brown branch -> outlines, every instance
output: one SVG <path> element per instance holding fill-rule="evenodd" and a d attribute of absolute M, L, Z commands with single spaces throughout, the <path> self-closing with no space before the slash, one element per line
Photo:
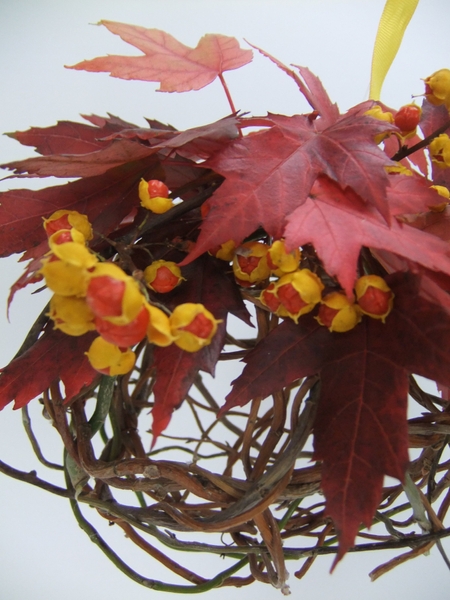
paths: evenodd
<path fill-rule="evenodd" d="M 0 472 L 12 478 L 38 487 L 58 496 L 66 498 L 72 498 L 73 494 L 66 489 L 57 486 L 39 478 L 34 470 L 29 472 L 20 471 L 8 465 L 0 460 Z"/>
<path fill-rule="evenodd" d="M 395 155 L 390 158 L 394 161 L 399 161 L 406 157 L 423 148 L 429 145 L 431 141 L 441 134 L 445 132 L 450 126 L 450 120 L 440 127 L 434 132 L 413 146 L 409 147 L 402 147 Z"/>
<path fill-rule="evenodd" d="M 125 521 L 118 519 L 114 519 L 113 522 L 117 524 L 125 533 L 127 537 L 148 554 L 157 560 L 168 569 L 170 570 L 179 576 L 197 585 L 206 582 L 206 579 L 183 567 L 147 542 Z"/>

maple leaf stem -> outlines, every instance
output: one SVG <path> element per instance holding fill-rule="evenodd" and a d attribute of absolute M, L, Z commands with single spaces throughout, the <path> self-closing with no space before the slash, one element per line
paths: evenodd
<path fill-rule="evenodd" d="M 391 157 L 391 160 L 395 161 L 399 161 L 404 158 L 425 147 L 429 145 L 430 142 L 442 133 L 444 133 L 450 126 L 450 120 L 440 127 L 435 131 L 415 145 L 410 147 L 403 146 L 396 154 Z"/>
<path fill-rule="evenodd" d="M 234 114 L 237 112 L 229 90 L 225 80 L 222 73 L 219 73 L 219 76 L 218 76 L 224 90 L 229 104 L 232 112 Z"/>

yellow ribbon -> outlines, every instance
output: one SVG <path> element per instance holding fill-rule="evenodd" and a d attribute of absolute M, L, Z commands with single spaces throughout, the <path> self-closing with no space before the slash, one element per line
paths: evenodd
<path fill-rule="evenodd" d="M 373 52 L 370 88 L 370 99 L 379 100 L 382 86 L 385 78 L 400 46 L 405 31 L 413 15 L 418 4 L 419 0 L 387 0 L 379 24 Z"/>

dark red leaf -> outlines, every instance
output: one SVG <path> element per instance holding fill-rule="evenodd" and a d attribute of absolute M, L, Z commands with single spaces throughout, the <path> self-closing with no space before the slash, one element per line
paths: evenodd
<path fill-rule="evenodd" d="M 55 329 L 49 324 L 41 338 L 26 352 L 1 370 L 0 379 L 0 410 L 14 400 L 14 409 L 21 408 L 49 387 L 52 382 L 61 380 L 65 387 L 65 400 L 69 401 L 85 387 L 91 384 L 98 375 L 90 365 L 84 354 L 88 349 L 96 334 L 88 334 L 78 337 L 71 337 Z"/>
<path fill-rule="evenodd" d="M 271 331 L 269 335 L 261 340 L 253 350 L 247 354 L 244 360 L 246 367 L 240 376 L 232 382 L 233 387 L 226 399 L 226 404 L 220 409 L 219 417 L 232 408 L 238 406 L 243 406 L 255 397 L 260 396 L 266 397 L 278 390 L 301 378 L 318 373 L 323 361 L 323 349 L 316 350 L 315 347 L 320 345 L 317 340 L 321 338 L 324 349 L 329 342 L 329 331 L 320 325 L 311 315 L 305 315 L 300 320 L 298 325 L 288 318 Z M 302 357 L 302 361 L 296 361 L 293 357 L 300 353 L 305 346 L 309 347 L 310 338 L 314 339 L 314 349 L 309 351 Z"/>
<path fill-rule="evenodd" d="M 184 156 L 193 160 L 204 159 L 211 157 L 214 153 L 222 149 L 231 140 L 237 138 L 239 134 L 239 130 L 237 126 L 240 121 L 236 116 L 232 115 L 213 123 L 189 129 L 183 132 L 174 132 L 166 129 L 160 130 L 152 128 L 148 129 L 135 129 L 125 130 L 112 135 L 109 139 L 125 138 L 128 139 L 137 139 L 149 142 L 152 147 L 162 150 L 166 148 L 169 150 L 176 149 L 180 155 Z M 246 121 L 241 121 L 244 125 Z"/>
<path fill-rule="evenodd" d="M 433 270 L 450 274 L 450 253 L 447 245 L 432 235 L 427 236 L 411 227 L 400 224 L 394 218 L 389 227 L 375 211 L 357 204 L 356 199 L 350 197 L 348 190 L 345 194 L 330 180 L 321 177 L 313 188 L 311 197 L 289 217 L 289 222 L 285 232 L 287 246 L 291 248 L 309 243 L 313 244 L 321 259 L 327 272 L 337 278 L 350 297 L 357 274 L 356 268 L 359 255 L 362 246 L 388 250 Z"/>
<path fill-rule="evenodd" d="M 27 131 L 21 132 L 8 133 L 7 135 L 24 145 L 33 146 L 38 153 L 46 156 L 56 154 L 83 154 L 96 151 L 108 145 L 108 143 L 98 139 L 112 132 L 109 130 L 90 126 L 85 124 L 67 121 L 60 121 L 54 126 L 43 128 L 31 128 Z"/>
<path fill-rule="evenodd" d="M 105 130 L 105 134 L 115 131 L 119 131 L 125 129 L 136 128 L 137 126 L 132 123 L 125 121 L 119 117 L 115 116 L 108 112 L 108 117 L 103 117 L 96 115 L 88 115 L 82 114 L 81 116 L 86 120 L 96 126 Z"/>
<path fill-rule="evenodd" d="M 198 352 L 190 353 L 182 350 L 173 344 L 166 348 L 154 348 L 154 363 L 156 370 L 156 380 L 153 390 L 155 401 L 152 411 L 153 422 L 152 427 L 153 438 L 152 447 L 156 442 L 158 437 L 167 427 L 171 419 L 173 411 L 179 407 L 197 377 L 199 369 L 214 375 L 214 369 L 223 346 L 225 337 L 225 323 L 220 324 L 211 344 Z"/>
<path fill-rule="evenodd" d="M 114 140 L 104 147 L 93 152 L 82 154 L 56 154 L 17 161 L 0 165 L 1 168 L 12 170 L 16 174 L 25 173 L 41 177 L 51 176 L 69 178 L 98 176 L 113 168 L 148 157 L 157 151 L 142 144 L 127 140 Z"/>
<path fill-rule="evenodd" d="M 346 346 L 347 351 L 331 360 L 321 370 L 320 400 L 314 427 L 314 459 L 322 461 L 322 487 L 326 500 L 326 512 L 332 517 L 339 536 L 339 551 L 335 559 L 333 567 L 353 544 L 361 522 L 370 527 L 377 507 L 380 501 L 384 474 L 402 480 L 408 461 L 408 442 L 406 417 L 408 386 L 408 377 L 405 369 L 392 363 L 385 355 L 383 347 L 375 344 L 370 332 L 375 322 L 367 322 L 354 331 L 358 333 L 354 344 Z"/>
<path fill-rule="evenodd" d="M 326 511 L 332 517 L 339 534 L 340 548 L 336 563 L 353 543 L 361 522 L 369 526 L 380 499 L 383 476 L 387 474 L 402 479 L 408 461 L 407 446 L 406 411 L 409 373 L 415 373 L 430 378 L 445 386 L 450 385 L 450 373 L 447 367 L 450 360 L 450 314 L 423 296 L 419 278 L 410 274 L 398 273 L 386 278 L 395 295 L 394 307 L 386 322 L 364 317 L 361 323 L 347 333 L 332 333 L 317 324 L 311 315 L 302 316 L 298 325 L 288 322 L 281 323 L 245 357 L 246 366 L 242 374 L 235 382 L 224 409 L 243 404 L 255 397 L 268 395 L 300 378 L 316 372 L 320 374 L 320 398 L 314 429 L 315 459 L 323 461 L 322 486 L 327 500 Z"/>
<path fill-rule="evenodd" d="M 211 209 L 204 222 L 198 242 L 188 260 L 192 259 L 216 245 L 232 239 L 238 243 L 260 226 L 275 238 L 283 237 L 289 215 L 305 202 L 316 179 L 321 175 L 325 175 L 338 183 L 343 190 L 350 188 L 358 194 L 363 202 L 374 206 L 388 222 L 390 217 L 386 193 L 389 179 L 384 167 L 391 163 L 373 141 L 375 135 L 386 128 L 386 124 L 366 116 L 343 116 L 334 125 L 320 132 L 315 129 L 315 123 L 304 116 L 285 117 L 278 115 L 270 115 L 270 120 L 274 125 L 270 130 L 259 132 L 235 141 L 204 164 L 227 179 L 209 201 Z"/>
<path fill-rule="evenodd" d="M 42 259 L 43 255 L 41 254 L 40 256 L 30 261 L 25 270 L 19 278 L 11 287 L 10 292 L 7 303 L 7 311 L 9 315 L 9 309 L 16 292 L 30 284 L 38 282 L 43 280 L 42 275 L 39 275 L 38 272 L 42 266 Z M 47 245 L 47 252 L 48 250 L 48 243 Z"/>
<path fill-rule="evenodd" d="M 156 382 L 154 388 L 155 403 L 152 410 L 153 422 L 152 430 L 155 443 L 158 436 L 168 425 L 173 411 L 179 407 L 196 378 L 200 369 L 212 375 L 224 343 L 227 314 L 231 312 L 248 323 L 249 316 L 234 281 L 227 276 L 223 262 L 205 255 L 182 270 L 186 280 L 170 294 L 166 295 L 168 306 L 175 306 L 184 302 L 202 303 L 216 318 L 223 320 L 210 345 L 195 353 L 186 352 L 173 345 L 166 348 L 155 348 L 154 353 L 156 372 Z"/>
<path fill-rule="evenodd" d="M 139 205 L 138 186 L 141 176 L 146 179 L 157 178 L 162 172 L 158 158 L 153 156 L 143 160 L 126 164 L 111 170 L 104 174 L 37 191 L 24 189 L 11 190 L 0 195 L 1 206 L 0 219 L 0 256 L 3 257 L 32 248 L 45 240 L 46 236 L 42 223 L 42 218 L 50 216 L 54 211 L 61 209 L 75 210 L 87 215 L 95 231 L 106 234 L 115 228 L 134 206 Z"/>
<path fill-rule="evenodd" d="M 189 158 L 202 159 L 210 158 L 213 154 L 222 149 L 230 141 L 237 138 L 239 134 L 239 130 L 237 126 L 239 122 L 238 118 L 232 115 L 211 124 L 190 129 L 177 134 L 171 139 L 159 143 L 155 146 L 161 149 L 165 148 L 172 149 L 177 149 L 180 154 Z"/>

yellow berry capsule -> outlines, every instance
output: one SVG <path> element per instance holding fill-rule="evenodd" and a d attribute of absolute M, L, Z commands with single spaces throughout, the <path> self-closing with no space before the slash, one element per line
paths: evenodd
<path fill-rule="evenodd" d="M 429 102 L 434 105 L 438 105 L 445 104 L 448 109 L 450 106 L 450 69 L 440 69 L 424 80 L 425 86 L 425 96 L 428 101 Z"/>
<path fill-rule="evenodd" d="M 267 263 L 273 274 L 279 277 L 283 276 L 284 274 L 296 271 L 300 262 L 301 254 L 299 248 L 295 249 L 290 252 L 286 252 L 285 244 L 284 240 L 276 240 L 270 247 L 267 254 Z"/>
<path fill-rule="evenodd" d="M 228 262 L 232 261 L 235 255 L 236 245 L 232 239 L 226 242 L 214 247 L 209 250 L 209 254 L 217 258 Z"/>
<path fill-rule="evenodd" d="M 98 262 L 97 257 L 84 245 L 74 241 L 70 241 L 60 244 L 54 244 L 52 251 L 55 257 L 66 263 L 80 268 L 89 269 L 95 266 Z"/>
<path fill-rule="evenodd" d="M 89 277 L 89 273 L 87 269 L 53 257 L 44 261 L 44 266 L 40 269 L 39 274 L 44 276 L 46 285 L 53 292 L 62 296 L 85 296 Z"/>
<path fill-rule="evenodd" d="M 158 346 L 164 347 L 168 346 L 176 339 L 172 333 L 170 319 L 162 310 L 146 302 L 145 306 L 149 313 L 149 322 L 147 330 L 147 337 L 150 342 Z"/>
<path fill-rule="evenodd" d="M 250 285 L 263 281 L 270 276 L 270 269 L 267 262 L 267 255 L 269 247 L 266 244 L 258 242 L 250 242 L 240 245 L 237 249 L 233 261 L 233 271 L 235 276 L 239 281 L 246 282 Z"/>
<path fill-rule="evenodd" d="M 171 199 L 166 196 L 162 195 L 165 191 L 157 195 L 152 195 L 152 182 L 157 180 L 152 180 L 148 182 L 141 178 L 138 191 L 141 204 L 143 207 L 152 212 L 158 214 L 162 214 L 173 208 L 173 203 Z M 168 188 L 161 182 L 157 182 L 163 185 L 168 194 Z"/>
<path fill-rule="evenodd" d="M 364 113 L 366 115 L 374 118 L 381 121 L 384 121 L 390 124 L 394 124 L 394 117 L 392 113 L 388 111 L 383 111 L 380 105 L 375 105 Z M 375 135 L 374 139 L 376 144 L 380 144 L 386 137 L 390 136 L 392 132 L 390 130 L 385 132 Z"/>
<path fill-rule="evenodd" d="M 126 274 L 118 265 L 106 262 L 97 264 L 92 270 L 87 288 L 86 295 L 87 302 L 91 309 L 97 317 L 104 319 L 116 325 L 125 325 L 134 321 L 141 309 L 145 299 L 136 280 Z"/>
<path fill-rule="evenodd" d="M 260 302 L 265 306 L 272 312 L 281 317 L 289 317 L 290 315 L 286 308 L 281 302 L 277 295 L 278 286 L 278 282 L 271 282 L 261 293 L 259 297 Z"/>
<path fill-rule="evenodd" d="M 302 269 L 282 276 L 276 285 L 276 296 L 280 301 L 282 306 L 286 311 L 288 316 L 297 323 L 300 316 L 312 311 L 317 304 L 321 301 L 321 294 L 324 286 L 319 277 L 308 269 Z M 279 307 L 276 313 L 283 317 L 280 311 L 281 307 Z"/>
<path fill-rule="evenodd" d="M 82 214 L 77 211 L 65 210 L 58 210 L 51 215 L 48 219 L 44 219 L 44 227 L 48 236 L 49 236 L 62 229 L 74 229 L 78 231 L 83 235 L 85 240 L 90 241 L 93 237 L 92 227 L 87 216 Z"/>
<path fill-rule="evenodd" d="M 429 146 L 429 150 L 432 161 L 435 164 L 440 168 L 446 168 L 450 166 L 450 137 L 446 134 L 441 134 L 434 139 L 433 139 Z"/>
<path fill-rule="evenodd" d="M 171 332 L 174 338 L 174 343 L 183 350 L 190 352 L 195 352 L 210 344 L 217 330 L 217 326 L 221 321 L 216 319 L 202 304 L 190 303 L 186 303 L 177 306 L 170 317 Z"/>
<path fill-rule="evenodd" d="M 174 261 L 158 260 L 151 263 L 144 271 L 144 280 L 149 288 L 159 293 L 166 293 L 171 291 L 181 283 L 184 279 L 181 275 L 181 270 Z"/>
<path fill-rule="evenodd" d="M 125 374 L 131 371 L 134 366 L 136 358 L 135 353 L 128 348 L 122 349 L 108 342 L 101 337 L 95 338 L 86 354 L 90 363 L 93 368 L 101 373 L 112 376 Z"/>
<path fill-rule="evenodd" d="M 80 244 L 84 246 L 86 242 L 84 235 L 79 231 L 73 228 L 69 229 L 62 229 L 54 233 L 49 237 L 48 241 L 50 249 L 53 251 L 55 247 L 65 243 L 72 242 Z"/>
<path fill-rule="evenodd" d="M 394 124 L 399 128 L 403 138 L 409 138 L 415 135 L 417 127 L 420 121 L 422 113 L 422 109 L 414 103 L 410 103 L 401 107 L 397 112 L 394 118 Z"/>
<path fill-rule="evenodd" d="M 394 294 L 384 279 L 376 275 L 365 275 L 358 279 L 355 286 L 355 292 L 359 308 L 363 313 L 373 318 L 382 320 L 383 323 L 391 311 L 393 307 Z"/>
<path fill-rule="evenodd" d="M 361 319 L 361 315 L 356 305 L 348 299 L 344 293 L 340 292 L 331 292 L 322 299 L 318 314 L 316 318 L 321 325 L 328 327 L 329 331 L 344 332 L 351 330 L 358 324 Z"/>
<path fill-rule="evenodd" d="M 84 298 L 73 296 L 65 296 L 54 294 L 50 301 L 50 309 L 49 316 L 54 322 L 54 328 L 59 329 L 65 333 L 72 336 L 79 336 L 84 334 L 91 330 L 95 330 L 94 315 L 88 306 Z"/>

